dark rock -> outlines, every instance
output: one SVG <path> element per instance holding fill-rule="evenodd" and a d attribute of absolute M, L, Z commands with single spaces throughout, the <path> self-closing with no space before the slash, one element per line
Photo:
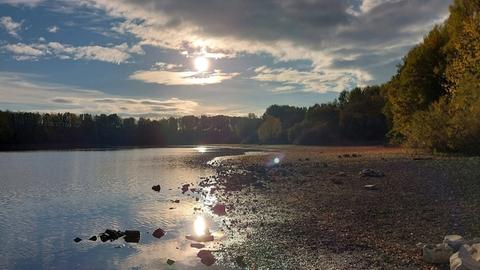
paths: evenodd
<path fill-rule="evenodd" d="M 168 259 L 167 262 L 168 265 L 171 265 L 175 263 L 175 261 L 170 259 Z"/>
<path fill-rule="evenodd" d="M 191 243 L 190 247 L 191 246 L 193 248 L 195 248 L 200 249 L 205 247 L 205 245 L 200 243 Z"/>
<path fill-rule="evenodd" d="M 78 237 L 77 236 L 74 240 L 74 242 L 78 243 L 78 242 L 82 241 L 82 239 Z"/>
<path fill-rule="evenodd" d="M 154 185 L 156 186 L 152 186 L 152 190 L 159 192 L 161 189 L 160 185 Z"/>
<path fill-rule="evenodd" d="M 187 191 L 189 190 L 190 184 L 186 184 L 182 185 L 182 189 L 181 187 L 182 193 L 188 192 Z"/>
<path fill-rule="evenodd" d="M 126 230 L 125 233 L 125 238 L 124 238 L 126 242 L 137 243 L 139 242 L 140 238 L 140 232 L 137 230 Z"/>
<path fill-rule="evenodd" d="M 178 199 L 174 200 L 171 200 L 172 203 L 180 203 L 180 200 Z"/>
<path fill-rule="evenodd" d="M 209 266 L 213 265 L 214 264 L 216 260 L 211 251 L 205 250 L 201 250 L 197 255 L 197 257 L 201 258 L 201 261 L 204 265 Z"/>
<path fill-rule="evenodd" d="M 247 266 L 247 265 L 244 260 L 244 256 L 237 256 L 235 259 L 235 264 L 239 265 L 238 266 L 242 268 L 246 268 Z"/>
<path fill-rule="evenodd" d="M 96 241 L 97 240 L 97 236 L 93 236 L 88 239 L 91 241 Z"/>
<path fill-rule="evenodd" d="M 385 175 L 384 173 L 378 170 L 370 169 L 364 169 L 358 174 L 362 177 L 384 177 Z"/>
<path fill-rule="evenodd" d="M 216 204 L 212 209 L 213 213 L 214 213 L 221 216 L 224 215 L 226 215 L 226 208 L 224 204 Z"/>
<path fill-rule="evenodd" d="M 160 238 L 164 236 L 165 235 L 165 231 L 160 228 L 158 228 L 158 229 L 154 231 L 152 235 L 157 238 Z"/>

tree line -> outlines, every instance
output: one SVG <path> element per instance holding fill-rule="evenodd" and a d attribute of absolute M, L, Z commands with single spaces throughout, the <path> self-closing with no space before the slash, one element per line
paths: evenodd
<path fill-rule="evenodd" d="M 262 117 L 258 117 L 253 114 L 243 117 L 219 116 L 185 116 L 177 118 L 172 117 L 164 119 L 122 118 L 115 114 L 103 114 L 99 115 L 63 113 L 44 113 L 0 111 L 0 148 L 83 147 L 146 146 L 205 144 L 275 143 L 280 144 L 294 143 L 299 144 L 338 144 L 373 143 L 383 141 L 387 130 L 386 118 L 382 112 L 385 101 L 380 95 L 380 87 L 366 87 L 343 92 L 338 100 L 325 104 L 317 104 L 309 108 L 273 105 L 268 108 Z"/>

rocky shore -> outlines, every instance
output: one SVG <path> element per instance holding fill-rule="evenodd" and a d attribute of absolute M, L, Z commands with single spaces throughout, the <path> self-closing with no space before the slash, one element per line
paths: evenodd
<path fill-rule="evenodd" d="M 223 221 L 227 238 L 223 252 L 218 253 L 218 264 L 227 268 L 276 269 L 449 269 L 448 264 L 431 264 L 422 260 L 422 250 L 417 243 L 440 243 L 444 235 L 458 234 L 472 238 L 480 235 L 480 200 L 479 196 L 480 158 L 433 156 L 409 152 L 398 148 L 366 147 L 323 148 L 319 147 L 272 147 L 263 155 L 249 155 L 223 159 L 213 164 L 216 168 L 217 175 L 204 182 L 205 186 L 214 186 L 219 202 L 226 206 L 226 214 Z M 205 157 L 191 163 L 204 164 Z"/>

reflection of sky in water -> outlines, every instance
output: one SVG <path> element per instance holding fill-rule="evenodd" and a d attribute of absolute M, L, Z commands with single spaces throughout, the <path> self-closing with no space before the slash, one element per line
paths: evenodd
<path fill-rule="evenodd" d="M 194 200 L 197 195 L 190 192 L 182 195 L 178 187 L 185 183 L 198 183 L 199 177 L 215 174 L 212 170 L 186 167 L 183 158 L 201 154 L 198 149 L 172 148 L 168 149 L 140 149 L 109 151 L 49 151 L 0 153 L 0 168 L 2 184 L 0 191 L 0 229 L 3 238 L 0 247 L 0 269 L 8 268 L 27 269 L 39 268 L 62 269 L 203 269 L 196 255 L 198 250 L 190 247 L 191 242 L 184 237 L 195 232 L 193 224 L 197 216 L 204 216 L 209 227 L 216 239 L 222 236 L 217 225 L 221 219 L 199 211 L 194 212 L 194 207 L 200 207 L 204 203 L 210 205 L 216 201 L 215 195 L 208 195 L 205 202 Z M 123 239 L 105 243 L 88 241 L 89 236 L 103 232 L 107 228 L 124 230 L 129 229 L 141 230 L 141 239 L 139 244 L 124 243 Z M 167 234 L 158 240 L 150 235 L 156 228 L 163 228 Z M 150 188 L 155 184 L 161 184 L 161 193 L 155 192 Z M 177 261 L 172 267 L 166 264 L 167 258 Z M 218 248 L 218 243 L 207 243 L 207 248 Z M 85 240 L 77 244 L 72 241 L 78 236 Z M 177 198 L 181 203 L 172 203 Z M 215 269 L 215 265 L 207 269 Z"/>

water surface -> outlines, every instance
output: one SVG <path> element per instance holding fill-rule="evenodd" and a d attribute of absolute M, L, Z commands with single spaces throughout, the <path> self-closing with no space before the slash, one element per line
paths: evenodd
<path fill-rule="evenodd" d="M 211 215 L 205 206 L 214 202 L 216 197 L 201 198 L 197 202 L 194 194 L 182 194 L 178 187 L 185 183 L 198 183 L 201 177 L 207 177 L 214 174 L 213 170 L 187 165 L 184 160 L 203 154 L 203 149 L 183 148 L 165 148 L 161 149 L 139 149 L 96 151 L 54 151 L 8 152 L 0 153 L 0 229 L 2 240 L 0 247 L 0 269 L 205 269 L 196 256 L 198 250 L 190 247 L 191 241 L 185 240 L 185 235 L 194 233 L 193 223 L 197 216 L 204 216 L 217 239 L 221 240 L 223 236 L 217 225 L 221 220 Z M 141 243 L 125 243 L 123 239 L 112 242 L 88 241 L 89 237 L 102 232 L 107 228 L 123 230 L 128 229 L 141 230 Z M 157 239 L 150 235 L 156 228 L 162 228 L 168 232 L 163 238 Z M 157 183 L 162 186 L 161 192 L 155 192 L 150 188 Z M 167 258 L 177 261 L 172 267 L 166 264 Z M 206 246 L 212 249 L 218 248 L 217 241 Z M 84 240 L 78 244 L 72 240 L 78 236 Z M 205 211 L 193 211 L 194 207 L 202 207 Z M 176 199 L 180 199 L 180 203 L 171 203 Z M 207 269 L 216 269 L 215 265 Z"/>

